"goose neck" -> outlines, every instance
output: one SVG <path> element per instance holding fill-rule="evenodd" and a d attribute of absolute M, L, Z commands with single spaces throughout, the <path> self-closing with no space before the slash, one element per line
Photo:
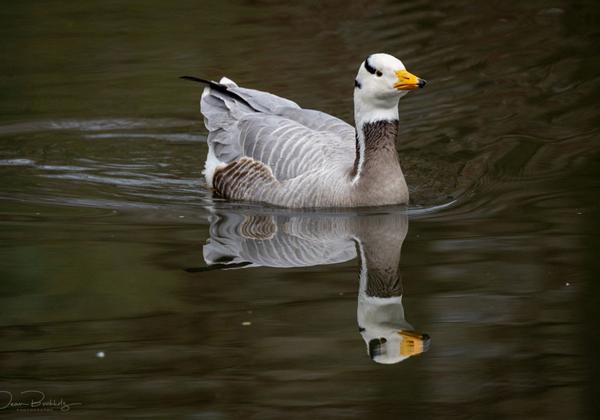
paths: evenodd
<path fill-rule="evenodd" d="M 398 131 L 398 118 L 390 120 L 386 119 L 370 121 L 357 125 L 356 132 L 356 155 L 352 173 L 353 177 L 353 182 L 357 182 L 360 178 L 377 168 L 384 169 L 389 165 L 398 165 L 397 153 L 395 146 L 395 141 Z"/>

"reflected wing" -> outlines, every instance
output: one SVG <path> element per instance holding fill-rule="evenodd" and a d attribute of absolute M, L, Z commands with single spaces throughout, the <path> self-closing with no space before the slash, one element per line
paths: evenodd
<path fill-rule="evenodd" d="M 257 266 L 280 267 L 302 267 L 340 263 L 356 258 L 356 249 L 353 241 L 343 231 L 338 234 L 310 235 L 298 234 L 305 231 L 292 227 L 296 224 L 291 219 L 285 223 L 277 220 L 272 216 L 246 216 L 238 214 L 227 214 L 213 219 L 210 230 L 210 239 L 204 247 L 204 258 L 207 263 L 238 264 L 244 262 L 249 262 Z"/>

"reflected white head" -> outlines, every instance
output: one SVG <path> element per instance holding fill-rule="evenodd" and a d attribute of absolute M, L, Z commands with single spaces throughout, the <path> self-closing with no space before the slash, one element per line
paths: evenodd
<path fill-rule="evenodd" d="M 357 128 L 368 122 L 384 120 L 398 120 L 398 100 L 410 90 L 424 87 L 426 82 L 407 71 L 402 61 L 388 54 L 378 53 L 369 56 L 360 66 L 356 77 L 354 93 L 355 113 L 355 120 Z"/>
<path fill-rule="evenodd" d="M 378 297 L 368 295 L 366 291 L 366 279 L 362 278 L 359 293 L 357 312 L 357 319 L 360 333 L 367 346 L 367 351 L 372 360 L 378 363 L 387 364 L 397 363 L 409 357 L 420 354 L 428 350 L 430 342 L 429 335 L 415 331 L 405 318 L 402 302 L 402 296 Z"/>
<path fill-rule="evenodd" d="M 381 364 L 393 364 L 398 363 L 412 356 L 418 355 L 428 350 L 430 343 L 430 339 L 427 334 L 423 334 L 410 330 L 394 330 L 388 327 L 388 331 L 378 331 L 380 335 L 370 337 L 367 331 L 360 332 L 367 345 L 367 350 L 369 355 L 374 362 Z"/>

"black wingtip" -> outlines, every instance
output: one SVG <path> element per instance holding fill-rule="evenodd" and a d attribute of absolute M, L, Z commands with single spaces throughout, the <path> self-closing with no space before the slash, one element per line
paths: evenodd
<path fill-rule="evenodd" d="M 256 111 L 256 110 L 248 101 L 238 94 L 234 92 L 228 90 L 227 86 L 213 81 L 211 81 L 193 76 L 180 76 L 180 79 L 188 80 L 196 82 L 205 84 L 214 89 L 242 103 L 252 109 Z"/>
<path fill-rule="evenodd" d="M 192 76 L 180 76 L 180 79 L 188 80 L 193 81 L 200 83 L 208 84 L 209 85 L 215 82 L 212 82 L 207 80 Z"/>

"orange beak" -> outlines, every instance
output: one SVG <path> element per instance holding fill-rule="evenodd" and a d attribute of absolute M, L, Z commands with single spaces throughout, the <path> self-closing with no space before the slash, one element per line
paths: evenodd
<path fill-rule="evenodd" d="M 427 82 L 423 79 L 421 79 L 416 76 L 405 70 L 400 70 L 395 72 L 397 79 L 396 83 L 394 84 L 394 88 L 398 90 L 413 90 L 419 88 L 423 88 Z"/>

